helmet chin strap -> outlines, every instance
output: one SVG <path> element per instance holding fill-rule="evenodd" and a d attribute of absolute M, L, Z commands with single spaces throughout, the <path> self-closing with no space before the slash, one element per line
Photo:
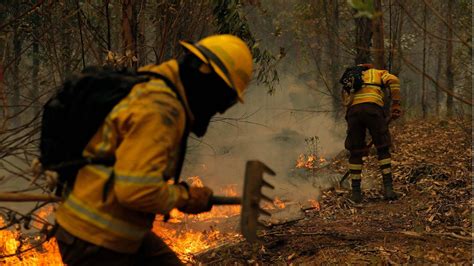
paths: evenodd
<path fill-rule="evenodd" d="M 231 84 L 231 89 L 235 90 L 236 87 L 230 75 L 228 70 L 221 60 L 211 51 L 205 47 L 200 45 L 195 44 L 196 49 L 198 49 L 201 53 L 206 58 L 209 63 L 210 68 L 212 68 L 215 74 L 216 72 L 211 63 L 211 61 L 215 63 L 224 74 L 227 78 Z"/>
<path fill-rule="evenodd" d="M 223 88 L 229 86 L 215 72 L 203 73 L 199 70 L 204 63 L 193 54 L 186 54 L 184 58 L 180 61 L 179 68 L 180 75 L 188 100 L 190 108 L 195 118 L 191 131 L 199 137 L 205 134 L 206 131 L 212 117 L 218 112 L 222 113 L 236 101 L 237 97 L 236 93 L 231 88 Z"/>

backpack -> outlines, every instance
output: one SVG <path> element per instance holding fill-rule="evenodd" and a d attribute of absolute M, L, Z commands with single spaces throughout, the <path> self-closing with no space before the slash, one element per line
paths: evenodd
<path fill-rule="evenodd" d="M 116 71 L 112 69 L 96 67 L 90 67 L 85 69 L 79 74 L 67 79 L 56 93 L 46 103 L 43 107 L 40 142 L 40 161 L 44 169 L 55 171 L 59 174 L 56 190 L 56 195 L 61 196 L 63 191 L 72 188 L 78 171 L 82 167 L 88 164 L 102 164 L 108 166 L 113 166 L 115 159 L 111 158 L 83 158 L 82 153 L 89 141 L 98 130 L 113 107 L 129 94 L 134 85 L 148 81 L 150 76 L 161 79 L 178 95 L 173 84 L 164 76 L 151 72 L 132 72 L 125 70 Z M 182 101 L 179 95 L 178 100 Z"/>
<path fill-rule="evenodd" d="M 347 92 L 349 94 L 356 92 L 361 89 L 364 84 L 363 77 L 363 71 L 365 71 L 369 69 L 368 67 L 362 66 L 352 66 L 354 67 L 349 67 L 347 68 L 342 76 L 339 81 L 343 86 L 343 90 Z"/>

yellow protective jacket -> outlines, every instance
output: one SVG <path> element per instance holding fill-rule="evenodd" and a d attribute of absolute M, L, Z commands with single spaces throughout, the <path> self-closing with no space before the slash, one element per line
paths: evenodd
<path fill-rule="evenodd" d="M 399 79 L 394 75 L 385 70 L 372 69 L 363 72 L 363 77 L 364 83 L 378 84 L 382 84 L 390 90 L 392 100 L 396 101 L 400 101 L 400 86 Z M 380 86 L 372 85 L 363 85 L 361 89 L 354 93 L 353 100 L 351 106 L 358 104 L 363 103 L 371 102 L 383 107 L 385 102 L 383 100 L 384 96 L 384 92 Z"/>
<path fill-rule="evenodd" d="M 146 232 L 151 229 L 155 215 L 167 213 L 188 197 L 187 191 L 181 186 L 172 184 L 168 180 L 174 177 L 186 121 L 186 111 L 192 123 L 193 118 L 188 106 L 181 81 L 179 77 L 178 64 L 174 59 L 158 66 L 154 65 L 142 67 L 139 71 L 152 71 L 166 76 L 177 88 L 185 102 L 184 108 L 175 93 L 161 80 L 153 79 L 148 82 L 135 85 L 128 96 L 116 105 L 107 117 L 104 123 L 88 144 L 83 153 L 86 157 L 115 157 L 116 161 L 114 167 L 106 167 L 102 165 L 89 165 L 82 168 L 78 173 L 73 190 L 58 208 L 56 214 L 56 219 L 60 226 L 76 237 L 92 243 L 118 252 L 133 253 L 137 251 Z M 109 189 L 105 189 L 105 185 L 109 178 L 113 178 Z"/>

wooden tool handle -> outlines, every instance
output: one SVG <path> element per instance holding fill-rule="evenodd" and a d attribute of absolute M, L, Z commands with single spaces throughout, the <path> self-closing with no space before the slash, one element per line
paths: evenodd
<path fill-rule="evenodd" d="M 234 197 L 216 196 L 212 196 L 211 201 L 212 205 L 239 205 L 242 203 L 242 199 L 239 197 Z"/>
<path fill-rule="evenodd" d="M 53 202 L 58 202 L 62 199 L 53 195 L 43 194 L 36 194 L 22 193 L 0 192 L 0 202 L 4 201 L 13 202 L 27 202 L 32 201 Z"/>

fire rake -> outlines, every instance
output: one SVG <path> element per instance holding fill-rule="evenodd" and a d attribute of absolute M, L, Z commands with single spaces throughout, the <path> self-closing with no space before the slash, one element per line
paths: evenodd
<path fill-rule="evenodd" d="M 271 214 L 260 207 L 260 202 L 262 199 L 270 202 L 274 202 L 271 198 L 265 195 L 261 191 L 262 187 L 267 187 L 274 190 L 274 186 L 263 179 L 263 174 L 266 173 L 271 175 L 275 175 L 275 172 L 258 160 L 255 160 L 246 162 L 246 167 L 243 193 L 242 197 L 235 197 L 213 196 L 211 200 L 212 205 L 241 205 L 241 220 L 240 225 L 242 234 L 248 242 L 258 242 L 257 232 L 258 226 L 264 226 L 258 219 L 261 214 L 271 216 Z M 0 201 L 22 202 L 31 201 L 60 202 L 62 199 L 53 195 L 37 194 L 0 192 Z"/>
<path fill-rule="evenodd" d="M 264 226 L 258 219 L 261 214 L 271 216 L 270 213 L 260 207 L 260 202 L 262 199 L 270 202 L 274 202 L 271 198 L 263 194 L 261 190 L 264 186 L 273 189 L 275 187 L 263 179 L 263 174 L 266 173 L 274 176 L 276 173 L 263 163 L 257 160 L 253 160 L 251 161 L 247 161 L 244 182 L 243 197 L 229 197 L 213 196 L 210 202 L 214 205 L 236 205 L 241 204 L 241 218 L 240 225 L 242 234 L 247 241 L 252 242 L 258 242 L 257 231 L 258 227 Z"/>

